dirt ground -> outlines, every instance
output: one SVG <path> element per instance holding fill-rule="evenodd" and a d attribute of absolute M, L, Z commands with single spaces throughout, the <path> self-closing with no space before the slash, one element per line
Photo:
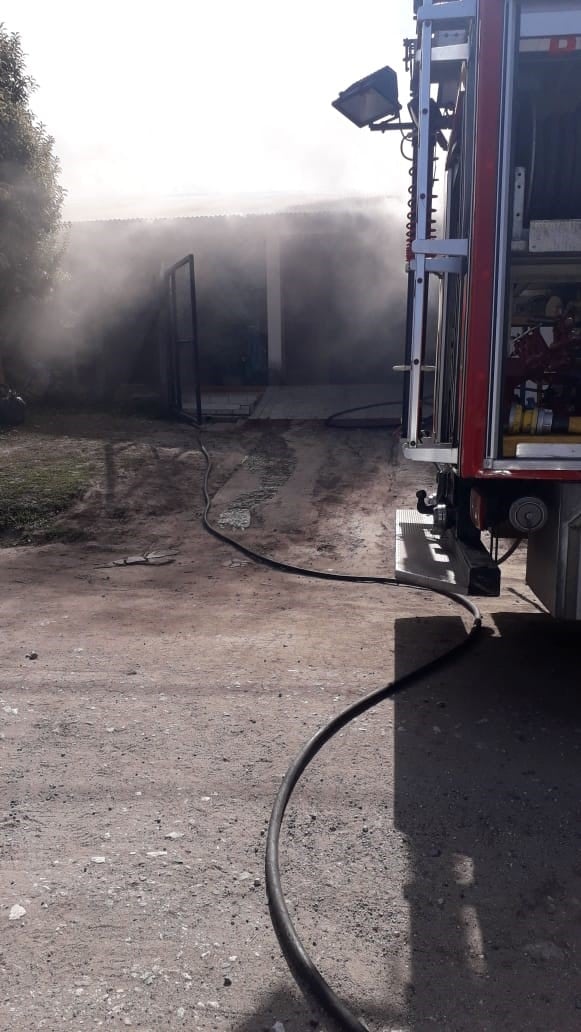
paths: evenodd
<path fill-rule="evenodd" d="M 63 415 L 41 419 L 0 439 L 0 466 L 14 447 L 49 466 L 77 449 L 92 462 L 93 486 L 38 544 L 1 549 L 2 607 L 0 878 L 1 1029 L 198 1029 L 207 1032 L 302 1032 L 320 1027 L 295 989 L 270 928 L 263 877 L 265 831 L 276 790 L 293 755 L 312 732 L 347 703 L 445 648 L 463 633 L 463 617 L 455 607 L 426 593 L 292 578 L 248 562 L 200 528 L 202 463 L 192 430 L 134 419 Z M 484 602 L 486 631 L 472 652 L 346 730 L 321 756 L 291 806 L 282 843 L 284 885 L 299 929 L 321 970 L 375 1032 L 390 1030 L 470 1032 L 577 1030 L 581 1025 L 581 711 L 578 628 L 555 624 L 542 614 L 526 587 L 520 553 L 505 566 L 503 595 Z M 319 425 L 265 425 L 212 430 L 203 436 L 214 458 L 215 520 L 247 543 L 278 557 L 334 571 L 392 573 L 394 508 L 414 499 L 418 473 L 399 464 L 395 442 L 380 431 L 328 431 Z M 154 549 L 178 549 L 174 562 L 159 566 L 107 564 Z"/>

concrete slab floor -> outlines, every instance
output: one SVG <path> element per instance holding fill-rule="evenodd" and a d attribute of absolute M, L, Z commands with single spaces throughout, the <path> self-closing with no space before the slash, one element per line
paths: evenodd
<path fill-rule="evenodd" d="M 266 389 L 253 413 L 253 419 L 284 420 L 324 420 L 334 413 L 359 406 L 376 405 L 385 401 L 394 401 L 397 407 L 387 406 L 373 410 L 373 418 L 393 416 L 401 402 L 401 391 L 400 384 L 393 384 L 270 386 Z"/>

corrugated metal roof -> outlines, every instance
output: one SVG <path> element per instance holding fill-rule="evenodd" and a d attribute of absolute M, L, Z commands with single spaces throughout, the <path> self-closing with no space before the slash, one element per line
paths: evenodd
<path fill-rule="evenodd" d="M 303 199 L 299 201 L 288 198 L 285 204 L 281 198 L 277 199 L 278 203 L 269 205 L 266 198 L 256 198 L 253 206 L 251 197 L 245 198 L 245 205 L 228 207 L 222 199 L 205 198 L 191 201 L 190 211 L 166 210 L 163 214 L 149 215 L 135 215 L 82 218 L 74 218 L 68 217 L 67 221 L 74 225 L 97 223 L 155 223 L 171 221 L 230 219 L 259 219 L 289 216 L 315 216 L 335 214 L 361 214 L 397 200 L 393 197 L 377 196 L 340 198 L 335 197 Z M 159 202 L 158 211 L 164 207 L 164 199 Z M 197 207 L 207 210 L 193 210 Z M 220 203 L 224 206 L 218 211 Z M 211 204 L 216 205 L 211 211 Z"/>

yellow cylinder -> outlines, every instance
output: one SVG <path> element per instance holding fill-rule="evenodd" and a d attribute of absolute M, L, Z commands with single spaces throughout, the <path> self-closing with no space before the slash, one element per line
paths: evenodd
<path fill-rule="evenodd" d="M 521 405 L 517 404 L 512 404 L 509 416 L 509 429 L 512 434 L 518 434 L 521 430 L 522 425 L 523 409 Z"/>
<path fill-rule="evenodd" d="M 524 411 L 522 421 L 522 433 L 534 434 L 536 430 L 538 418 L 538 408 L 528 409 Z"/>

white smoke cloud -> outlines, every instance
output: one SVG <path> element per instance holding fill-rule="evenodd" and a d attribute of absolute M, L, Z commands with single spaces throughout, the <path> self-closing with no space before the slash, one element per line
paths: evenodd
<path fill-rule="evenodd" d="M 164 6 L 150 0 L 106 0 L 88 7 L 73 0 L 55 0 L 48 6 L 37 0 L 5 0 L 2 16 L 8 28 L 21 32 L 31 71 L 40 84 L 33 105 L 55 137 L 68 194 L 67 213 L 72 219 L 119 215 L 129 204 L 136 213 L 150 214 L 176 197 L 204 196 L 208 198 L 261 194 L 320 196 L 402 194 L 406 172 L 399 158 L 398 140 L 356 130 L 331 108 L 330 101 L 352 81 L 389 62 L 400 72 L 400 91 L 404 100 L 408 84 L 403 70 L 401 38 L 412 31 L 412 0 L 368 0 L 364 3 L 299 0 L 286 6 L 263 0 L 212 0 L 180 0 Z"/>

